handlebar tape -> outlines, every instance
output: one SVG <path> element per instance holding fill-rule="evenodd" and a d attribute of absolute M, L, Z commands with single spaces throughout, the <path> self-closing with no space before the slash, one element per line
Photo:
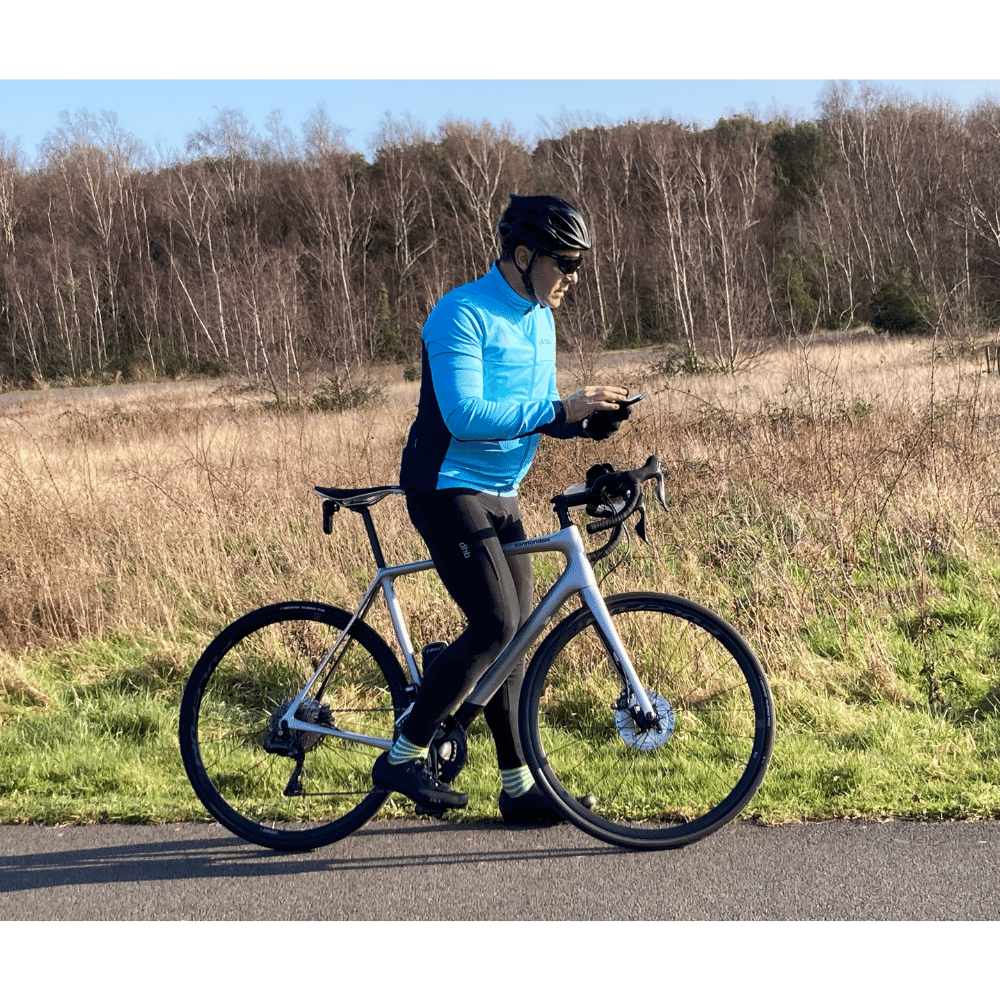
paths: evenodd
<path fill-rule="evenodd" d="M 621 524 L 635 511 L 642 497 L 641 486 L 647 480 L 655 477 L 660 471 L 659 458 L 652 454 L 642 468 L 636 470 L 607 473 L 597 478 L 589 491 L 591 496 L 595 497 L 614 484 L 618 489 L 614 489 L 614 495 L 627 498 L 625 505 L 621 510 L 607 518 L 587 524 L 585 529 L 591 534 L 600 532 Z M 624 487 L 624 492 L 619 488 Z"/>

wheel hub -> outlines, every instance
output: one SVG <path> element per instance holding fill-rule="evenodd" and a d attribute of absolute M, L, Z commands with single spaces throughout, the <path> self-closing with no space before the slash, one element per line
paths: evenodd
<path fill-rule="evenodd" d="M 290 697 L 276 707 L 269 717 L 267 729 L 262 742 L 263 747 L 267 752 L 295 758 L 312 750 L 321 743 L 324 738 L 323 734 L 300 730 L 290 730 L 282 720 L 293 701 Z M 295 718 L 311 724 L 329 726 L 334 724 L 332 714 L 327 706 L 311 698 L 305 698 L 296 710 Z"/>
<path fill-rule="evenodd" d="M 646 695 L 653 707 L 655 718 L 651 721 L 647 720 L 634 697 L 629 697 L 629 692 L 623 691 L 616 705 L 615 712 L 615 723 L 619 735 L 626 744 L 636 749 L 648 751 L 661 747 L 671 738 L 675 725 L 675 716 L 668 700 L 663 696 L 651 690 L 647 690 Z"/>

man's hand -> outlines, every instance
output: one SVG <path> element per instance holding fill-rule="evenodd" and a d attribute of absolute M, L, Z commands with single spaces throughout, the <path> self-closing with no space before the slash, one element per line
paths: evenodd
<path fill-rule="evenodd" d="M 613 410 L 597 410 L 586 421 L 584 425 L 587 436 L 595 440 L 604 440 L 619 429 L 622 421 L 626 420 L 630 417 L 631 407 L 623 402 Z"/>
<path fill-rule="evenodd" d="M 616 412 L 620 402 L 628 397 L 627 389 L 619 386 L 587 386 L 576 391 L 561 401 L 565 409 L 567 423 L 573 423 L 584 419 L 597 411 L 607 411 Z"/>

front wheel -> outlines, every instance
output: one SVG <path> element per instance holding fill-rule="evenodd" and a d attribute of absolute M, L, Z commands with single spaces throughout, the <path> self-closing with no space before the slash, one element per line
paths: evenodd
<path fill-rule="evenodd" d="M 347 627 L 352 616 L 343 609 L 313 602 L 288 602 L 257 609 L 231 624 L 212 641 L 196 664 L 184 690 L 180 715 L 179 736 L 182 759 L 195 793 L 211 814 L 232 832 L 251 842 L 278 850 L 308 850 L 342 838 L 360 827 L 377 812 L 389 794 L 372 787 L 370 769 L 382 746 L 284 726 L 281 719 Z M 365 622 L 357 621 L 296 711 L 296 719 L 392 744 L 395 719 L 407 704 L 406 681 L 397 659 L 384 641 Z"/>
<path fill-rule="evenodd" d="M 738 632 L 712 612 L 679 596 L 634 592 L 606 598 L 608 611 L 656 715 L 645 719 L 607 649 L 592 613 L 584 607 L 565 619 L 545 638 L 529 665 L 520 702 L 520 726 L 525 752 L 536 778 L 568 820 L 599 839 L 630 849 L 679 848 L 718 829 L 741 812 L 763 779 L 773 749 L 773 709 L 770 691 L 761 665 Z M 592 792 L 598 801 L 592 810 L 582 807 L 576 798 Z"/>

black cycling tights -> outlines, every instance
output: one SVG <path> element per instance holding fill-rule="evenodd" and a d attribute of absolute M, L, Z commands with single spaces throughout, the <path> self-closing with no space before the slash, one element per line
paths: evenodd
<path fill-rule="evenodd" d="M 502 544 L 525 539 L 517 498 L 493 496 L 466 489 L 446 489 L 406 498 L 411 520 L 426 543 L 441 580 L 466 617 L 468 625 L 458 638 L 433 658 L 424 675 L 419 697 L 402 730 L 407 739 L 419 746 L 428 746 L 440 721 L 466 697 L 500 652 L 504 649 L 533 608 L 533 581 L 530 555 L 506 557 L 501 550 Z M 517 704 L 524 672 L 523 661 L 484 709 L 484 716 L 496 743 L 498 764 L 501 769 L 519 768 L 524 762 L 517 730 Z"/>

